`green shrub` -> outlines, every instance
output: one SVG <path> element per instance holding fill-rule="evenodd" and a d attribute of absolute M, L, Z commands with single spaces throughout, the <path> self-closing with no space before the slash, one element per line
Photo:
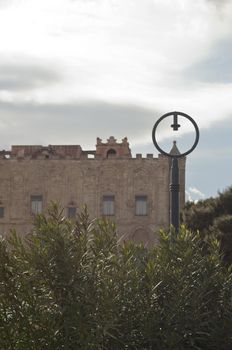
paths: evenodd
<path fill-rule="evenodd" d="M 213 238 L 203 243 L 199 233 L 193 234 L 183 226 L 177 236 L 161 231 L 160 244 L 149 249 L 129 242 L 122 245 L 118 244 L 115 225 L 109 222 L 100 220 L 90 222 L 86 210 L 73 222 L 66 219 L 54 204 L 47 215 L 38 215 L 33 232 L 23 241 L 14 231 L 8 239 L 1 239 L 0 247 L 0 350 L 57 350 L 61 349 L 78 350 L 99 349 L 118 350 L 131 349 L 135 350 L 202 349 L 228 350 L 232 348 L 232 339 L 231 335 L 232 319 L 231 291 L 232 281 L 230 270 L 224 267 L 221 262 L 219 242 Z"/>
<path fill-rule="evenodd" d="M 210 198 L 200 201 L 196 203 L 191 202 L 187 202 L 181 214 L 182 222 L 190 229 L 194 231 L 199 230 L 202 237 L 207 237 L 212 234 L 218 238 L 220 242 L 221 247 L 221 251 L 223 255 L 224 262 L 228 264 L 232 264 L 232 250 L 231 246 L 232 242 L 232 185 L 223 192 L 218 194 L 217 198 Z"/>

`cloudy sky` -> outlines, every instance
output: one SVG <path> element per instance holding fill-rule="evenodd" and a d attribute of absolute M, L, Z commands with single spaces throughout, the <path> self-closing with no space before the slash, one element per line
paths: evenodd
<path fill-rule="evenodd" d="M 232 141 L 232 1 L 228 0 L 61 0 L 0 0 L 0 149 L 9 149 L 11 144 L 81 144 L 83 149 L 94 149 L 97 135 L 104 140 L 113 134 L 119 141 L 127 135 L 133 153 L 157 153 L 152 142 L 151 134 L 154 123 L 162 114 L 175 110 L 185 112 L 196 120 L 200 128 L 201 136 L 198 147 L 187 159 L 187 196 L 193 200 L 213 196 L 231 184 L 232 163 L 231 159 Z M 183 122 L 180 137 L 170 134 L 170 125 L 169 121 L 159 131 L 161 145 L 170 149 L 172 139 L 177 137 L 180 146 L 187 147 L 195 138 L 190 124 Z"/>

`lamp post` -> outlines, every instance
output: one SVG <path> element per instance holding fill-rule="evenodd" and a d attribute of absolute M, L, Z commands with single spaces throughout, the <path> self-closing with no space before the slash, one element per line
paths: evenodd
<path fill-rule="evenodd" d="M 182 112 L 178 112 L 170 112 L 165 114 L 158 119 L 153 128 L 152 132 L 152 136 L 153 142 L 158 151 L 162 154 L 171 158 L 171 167 L 170 190 L 170 223 L 174 228 L 177 233 L 179 229 L 179 188 L 179 174 L 178 159 L 186 156 L 192 152 L 198 144 L 199 138 L 200 132 L 199 134 L 199 129 L 196 123 L 193 118 L 186 114 Z M 156 133 L 158 125 L 166 118 L 172 116 L 173 116 L 173 122 L 170 126 L 174 131 L 178 131 L 181 126 L 178 122 L 178 115 L 188 119 L 194 127 L 195 131 L 195 140 L 192 147 L 184 153 L 173 154 L 165 152 L 162 148 L 158 145 L 156 137 Z"/>

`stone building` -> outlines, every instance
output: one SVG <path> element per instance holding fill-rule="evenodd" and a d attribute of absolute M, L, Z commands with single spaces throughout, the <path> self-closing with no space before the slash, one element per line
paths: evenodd
<path fill-rule="evenodd" d="M 170 164 L 170 158 L 160 155 L 155 159 L 152 154 L 148 154 L 145 158 L 139 153 L 133 159 L 127 138 L 118 143 L 114 137 L 110 137 L 105 143 L 98 137 L 95 150 L 85 151 L 78 145 L 51 145 L 47 147 L 32 145 L 22 146 L 12 146 L 10 151 L 0 151 L 0 234 L 5 234 L 14 227 L 19 233 L 24 234 L 31 230 L 34 215 L 45 211 L 51 201 L 57 201 L 64 210 L 64 214 L 71 219 L 80 211 L 84 204 L 86 204 L 91 218 L 100 217 L 108 217 L 117 223 L 118 234 L 137 241 L 155 242 L 156 238 L 153 232 L 162 227 L 167 227 L 169 223 L 169 198 Z M 182 207 L 184 203 L 185 183 L 185 159 L 181 159 L 179 163 L 180 171 L 180 201 Z M 175 143 L 171 152 L 178 152 Z"/>

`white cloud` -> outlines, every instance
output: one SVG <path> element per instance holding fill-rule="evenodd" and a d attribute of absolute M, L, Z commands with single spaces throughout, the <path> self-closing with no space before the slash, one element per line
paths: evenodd
<path fill-rule="evenodd" d="M 28 54 L 40 57 L 47 57 L 48 61 L 61 62 L 64 70 L 73 78 L 68 80 L 68 92 L 65 97 L 73 95 L 76 90 L 81 90 L 85 97 L 90 97 L 94 94 L 102 95 L 117 99 L 122 98 L 130 100 L 140 98 L 141 102 L 151 102 L 155 98 L 162 104 L 162 93 L 171 85 L 171 89 L 164 94 L 170 99 L 174 85 L 178 90 L 180 81 L 179 74 L 186 67 L 204 58 L 208 53 L 213 42 L 222 35 L 226 26 L 227 20 L 220 21 L 215 10 L 210 7 L 203 1 L 184 1 L 178 0 L 172 1 L 132 0 L 111 1 L 107 0 L 95 1 L 73 1 L 69 2 L 62 0 L 38 1 L 33 0 L 20 3 L 20 6 L 11 7 L 2 12 L 0 37 L 2 44 L 2 51 L 12 54 Z M 178 93 L 182 96 L 183 85 Z"/>
<path fill-rule="evenodd" d="M 197 201 L 205 198 L 205 194 L 201 191 L 195 187 L 189 187 L 187 192 L 186 190 L 186 192 L 187 196 L 189 201 L 192 201 L 197 202 Z"/>
<path fill-rule="evenodd" d="M 221 118 L 227 117 L 231 109 L 230 86 L 197 82 L 183 74 L 184 69 L 205 60 L 210 54 L 212 46 L 226 36 L 231 35 L 231 11 L 220 10 L 220 15 L 216 8 L 208 5 L 206 1 L 167 0 L 163 1 L 153 0 L 123 0 L 115 1 L 111 0 L 79 1 L 54 0 L 28 1 L 17 2 L 0 12 L 0 30 L 1 50 L 7 60 L 12 60 L 12 57 L 28 60 L 41 60 L 47 64 L 47 69 L 59 68 L 64 78 L 62 84 L 43 86 L 35 91 L 31 91 L 27 98 L 46 103 L 60 101 L 64 103 L 78 99 L 103 100 L 118 103 L 134 103 L 163 112 L 171 110 L 183 110 L 196 117 L 201 127 L 208 125 L 218 118 L 219 112 Z M 12 91 L 11 98 L 24 100 L 24 96 Z"/>

